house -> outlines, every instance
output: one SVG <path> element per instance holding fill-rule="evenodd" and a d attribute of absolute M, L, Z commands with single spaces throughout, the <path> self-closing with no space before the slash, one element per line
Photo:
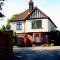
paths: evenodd
<path fill-rule="evenodd" d="M 15 17 L 10 23 L 11 27 L 12 28 L 10 29 L 15 31 L 18 38 L 17 42 L 18 40 L 18 45 L 21 45 L 19 46 L 24 45 L 31 45 L 35 44 L 40 45 L 44 43 L 47 44 L 49 43 L 48 34 L 47 33 L 52 31 L 56 31 L 57 26 L 56 26 L 50 18 L 51 17 L 49 17 L 44 13 L 37 7 L 34 7 L 34 4 L 32 0 L 30 0 L 29 3 L 29 8 L 25 11 Z"/>

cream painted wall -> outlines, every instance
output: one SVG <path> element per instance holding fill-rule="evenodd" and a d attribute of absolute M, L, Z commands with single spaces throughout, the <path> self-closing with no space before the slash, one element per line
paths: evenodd
<path fill-rule="evenodd" d="M 26 25 L 25 23 L 26 28 L 25 31 L 28 32 L 48 32 L 48 19 L 35 19 L 38 20 L 42 20 L 42 29 L 32 29 L 32 27 L 31 22 L 34 20 L 26 20 Z"/>
<path fill-rule="evenodd" d="M 10 24 L 11 28 L 9 29 L 14 30 L 15 33 L 16 29 L 16 24 L 18 23 L 14 22 L 10 22 Z"/>
<path fill-rule="evenodd" d="M 11 27 L 11 30 L 14 30 L 14 32 L 19 33 L 24 33 L 24 22 L 22 20 L 22 30 L 17 30 L 17 22 L 12 22 L 10 23 Z"/>
<path fill-rule="evenodd" d="M 53 30 L 56 30 L 56 27 L 52 24 L 50 20 L 46 19 L 35 19 L 38 20 L 42 20 L 42 29 L 32 29 L 32 23 L 31 22 L 35 20 L 26 20 L 25 24 L 23 20 L 22 23 L 22 30 L 17 30 L 17 22 L 12 22 L 10 23 L 11 27 L 11 30 L 13 30 L 17 33 L 21 33 L 32 32 L 49 32 Z M 25 26 L 25 30 L 24 28 Z"/>

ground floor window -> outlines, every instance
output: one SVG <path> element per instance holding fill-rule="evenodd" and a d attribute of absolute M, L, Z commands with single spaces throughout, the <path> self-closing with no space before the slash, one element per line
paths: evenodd
<path fill-rule="evenodd" d="M 34 36 L 34 42 L 36 43 L 41 42 L 39 40 L 39 36 Z"/>

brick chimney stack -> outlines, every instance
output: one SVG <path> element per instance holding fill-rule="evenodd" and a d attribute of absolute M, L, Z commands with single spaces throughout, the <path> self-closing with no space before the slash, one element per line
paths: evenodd
<path fill-rule="evenodd" d="M 29 12 L 32 12 L 33 8 L 34 8 L 33 1 L 31 0 L 29 2 Z"/>

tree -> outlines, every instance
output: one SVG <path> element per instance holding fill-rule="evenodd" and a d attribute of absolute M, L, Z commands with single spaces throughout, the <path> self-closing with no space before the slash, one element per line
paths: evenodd
<path fill-rule="evenodd" d="M 3 25 L 0 30 L 2 31 L 6 30 L 6 27 Z"/>
<path fill-rule="evenodd" d="M 2 10 L 2 6 L 4 5 L 4 1 L 6 0 L 0 0 L 0 10 Z M 0 12 L 0 18 L 5 16 Z"/>
<path fill-rule="evenodd" d="M 16 32 L 13 32 L 13 45 L 17 45 L 17 39 Z M 7 19 L 7 25 L 11 24 L 10 23 L 10 21 L 14 20 L 17 15 L 18 15 L 20 14 L 15 14 L 10 17 L 12 18 Z"/>
<path fill-rule="evenodd" d="M 2 10 L 2 6 L 4 5 L 4 1 L 6 0 L 0 0 L 0 10 Z M 0 12 L 0 18 L 5 16 Z"/>
<path fill-rule="evenodd" d="M 17 45 L 17 39 L 16 32 L 13 32 L 13 45 Z"/>
<path fill-rule="evenodd" d="M 0 0 L 0 10 L 2 10 L 2 6 L 3 6 L 5 0 Z"/>
<path fill-rule="evenodd" d="M 7 19 L 7 24 L 10 24 L 10 21 L 14 20 L 14 18 L 18 15 L 20 14 L 15 14 L 10 17 L 12 18 Z"/>
<path fill-rule="evenodd" d="M 0 17 L 4 17 L 4 16 L 0 11 Z"/>

